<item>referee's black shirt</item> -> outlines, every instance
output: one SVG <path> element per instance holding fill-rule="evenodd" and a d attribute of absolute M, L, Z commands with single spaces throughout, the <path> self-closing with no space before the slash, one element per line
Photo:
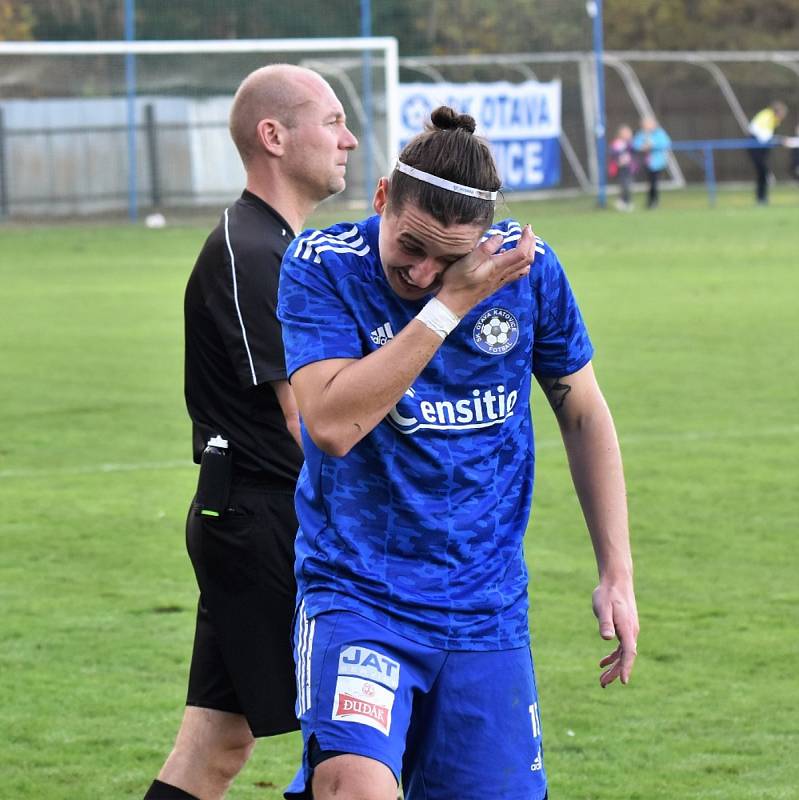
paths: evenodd
<path fill-rule="evenodd" d="M 269 382 L 287 379 L 280 325 L 275 314 L 281 259 L 294 234 L 286 221 L 261 199 L 247 190 L 224 214 L 202 248 L 187 285 L 184 304 L 185 334 L 185 399 L 193 425 L 193 457 L 197 464 L 209 438 L 219 433 L 231 442 L 235 472 L 262 478 L 268 485 L 287 486 L 295 483 L 303 460 L 302 452 L 286 428 L 285 418 Z"/>

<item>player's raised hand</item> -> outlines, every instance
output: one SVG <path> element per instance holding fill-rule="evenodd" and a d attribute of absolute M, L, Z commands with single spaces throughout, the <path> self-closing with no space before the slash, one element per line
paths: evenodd
<path fill-rule="evenodd" d="M 619 643 L 615 650 L 600 660 L 599 666 L 604 669 L 600 677 L 600 685 L 604 688 L 618 677 L 623 685 L 628 683 L 637 653 L 637 640 L 639 632 L 639 625 L 635 598 L 631 580 L 618 583 L 603 582 L 593 591 L 592 602 L 594 613 L 598 620 L 601 638 L 608 640 L 618 638 Z"/>
<path fill-rule="evenodd" d="M 484 299 L 492 294 L 505 284 L 528 274 L 535 255 L 535 237 L 529 224 L 523 227 L 521 236 L 516 247 L 497 254 L 503 242 L 503 237 L 499 235 L 492 236 L 479 244 L 473 251 L 450 266 L 445 272 L 442 278 L 442 286 L 436 297 L 461 318 Z"/>

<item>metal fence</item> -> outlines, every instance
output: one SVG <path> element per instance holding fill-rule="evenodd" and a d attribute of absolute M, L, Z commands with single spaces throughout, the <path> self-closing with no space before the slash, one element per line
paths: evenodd
<path fill-rule="evenodd" d="M 81 64 L 74 58 L 40 56 L 0 62 L 7 67 L 0 82 L 0 215 L 21 219 L 64 215 L 121 214 L 129 207 L 130 133 L 123 58 L 89 58 Z M 227 115 L 233 92 L 243 74 L 276 56 L 262 53 L 199 54 L 139 58 L 137 95 L 133 103 L 137 202 L 143 210 L 217 208 L 240 190 L 244 174 L 227 132 Z M 734 140 L 746 135 L 746 120 L 775 97 L 785 100 L 792 112 L 780 132 L 793 135 L 799 99 L 799 51 L 744 53 L 604 53 L 607 127 L 610 134 L 620 123 L 636 124 L 639 116 L 654 113 L 675 142 L 699 140 Z M 594 140 L 595 116 L 592 53 L 583 51 L 494 55 L 403 57 L 398 61 L 398 77 L 402 81 L 560 79 L 563 87 L 562 188 L 595 191 L 599 167 Z M 363 146 L 351 160 L 347 193 L 339 201 L 363 204 L 369 197 L 371 174 L 383 171 L 390 160 L 388 122 L 392 103 L 382 56 L 371 56 L 372 117 L 364 112 L 362 58 L 357 54 L 331 54 L 324 60 L 310 53 L 296 53 L 292 59 L 322 69 L 341 96 L 356 135 L 374 145 L 371 156 Z M 705 181 L 708 162 L 707 149 L 676 146 L 667 186 Z M 744 149 L 720 148 L 713 153 L 713 178 L 719 182 L 752 180 L 752 168 Z M 788 180 L 791 152 L 779 150 L 772 154 L 771 164 L 778 180 Z"/>

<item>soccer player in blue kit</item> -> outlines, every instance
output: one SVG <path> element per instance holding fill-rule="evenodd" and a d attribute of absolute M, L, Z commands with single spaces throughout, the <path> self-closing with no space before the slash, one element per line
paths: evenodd
<path fill-rule="evenodd" d="M 542 800 L 547 794 L 539 709 L 528 631 L 527 577 L 523 548 L 533 489 L 534 445 L 529 407 L 532 377 L 542 386 L 557 417 L 598 564 L 599 582 L 592 599 L 602 638 L 619 640 L 616 649 L 602 660 L 601 686 L 630 680 L 638 632 L 622 464 L 614 426 L 590 365 L 593 349 L 563 269 L 550 247 L 512 219 L 492 224 L 499 179 L 487 144 L 474 135 L 475 120 L 443 106 L 433 112 L 429 128 L 406 145 L 390 178 L 381 178 L 375 193 L 373 218 L 301 234 L 286 250 L 278 303 L 289 374 L 301 414 L 305 458 L 295 498 L 300 526 L 297 542 L 298 611 L 295 626 L 298 709 L 304 740 L 303 766 L 285 796 L 363 800 L 394 800 L 400 780 L 408 800 Z"/>

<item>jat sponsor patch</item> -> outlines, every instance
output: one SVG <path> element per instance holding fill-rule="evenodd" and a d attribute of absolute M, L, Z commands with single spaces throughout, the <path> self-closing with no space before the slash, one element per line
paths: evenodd
<path fill-rule="evenodd" d="M 346 675 L 359 676 L 372 681 L 377 681 L 391 689 L 397 690 L 399 680 L 400 664 L 377 651 L 358 645 L 351 645 L 341 648 L 338 669 L 339 675 Z"/>
<path fill-rule="evenodd" d="M 391 725 L 391 713 L 394 701 L 394 693 L 377 683 L 359 677 L 338 675 L 332 712 L 332 719 L 368 725 L 388 736 Z"/>

